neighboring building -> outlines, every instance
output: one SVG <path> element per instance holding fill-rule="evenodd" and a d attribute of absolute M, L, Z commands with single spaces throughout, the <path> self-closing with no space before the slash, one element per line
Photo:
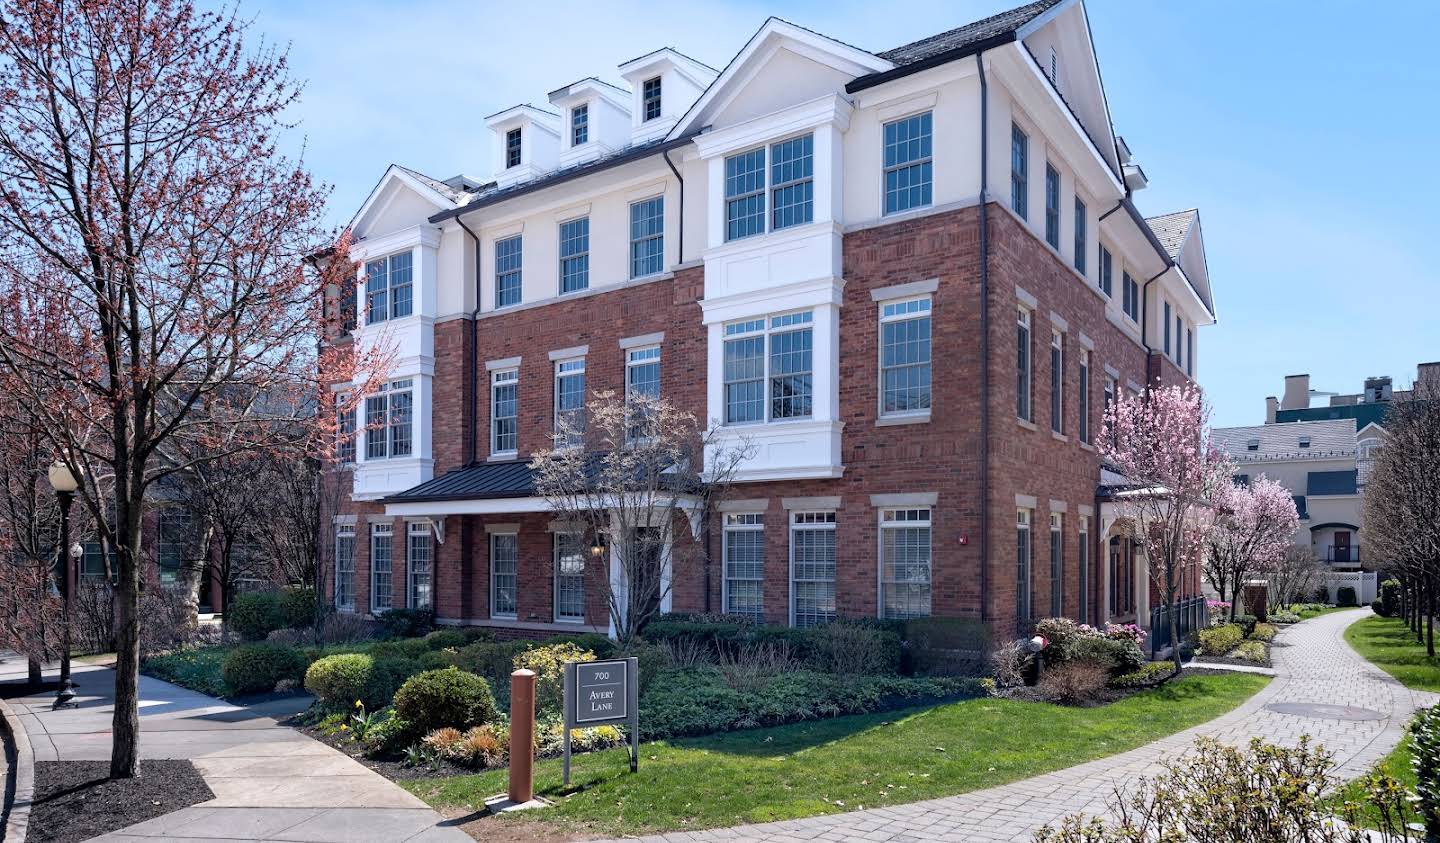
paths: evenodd
<path fill-rule="evenodd" d="M 1337 394 L 1312 391 L 1308 374 L 1286 376 L 1283 398 L 1267 397 L 1265 425 L 1214 429 L 1211 437 L 1239 465 L 1239 477 L 1247 481 L 1263 475 L 1291 490 L 1301 519 L 1295 543 L 1312 549 L 1316 558 L 1337 570 L 1383 570 L 1384 561 L 1369 554 L 1363 538 L 1363 502 L 1365 480 L 1376 453 L 1387 437 L 1384 425 L 1385 413 L 1393 401 L 1408 398 L 1409 391 L 1394 391 L 1391 376 L 1366 378 L 1362 393 Z M 1440 363 L 1420 364 L 1417 380 L 1440 376 Z M 1310 407 L 1311 396 L 1328 395 L 1327 405 Z"/>
<path fill-rule="evenodd" d="M 1194 379 L 1201 327 L 1215 320 L 1198 211 L 1144 219 L 1130 199 L 1147 179 L 1112 125 L 1082 1 L 1044 0 L 892 50 L 874 54 L 771 17 L 721 72 L 667 47 L 620 64 L 620 86 L 589 77 L 554 90 L 544 106 L 520 105 L 489 115 L 495 180 L 435 179 L 392 165 L 350 224 L 361 269 L 356 298 L 335 303 L 357 342 L 395 344 L 388 386 L 340 424 L 357 435 L 341 444 L 353 493 L 335 518 L 335 603 L 358 614 L 432 605 L 442 622 L 542 631 L 607 628 L 603 560 L 591 559 L 583 539 L 556 532 L 531 480 L 528 455 L 550 444 L 555 418 L 598 389 L 655 393 L 720 424 L 726 442 L 748 435 L 758 450 L 708 532 L 713 568 L 678 579 L 664 610 L 741 613 L 802 626 L 839 616 L 976 618 L 1008 633 L 1044 616 L 1148 621 L 1152 597 L 1142 558 L 1117 533 L 1095 446 L 1105 405 L 1119 394 Z"/>

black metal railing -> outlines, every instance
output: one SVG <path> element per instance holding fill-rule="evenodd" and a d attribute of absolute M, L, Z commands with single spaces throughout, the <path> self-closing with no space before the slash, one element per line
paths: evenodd
<path fill-rule="evenodd" d="M 1151 659 L 1157 658 L 1159 654 L 1172 646 L 1170 623 L 1171 612 L 1175 612 L 1178 622 L 1178 634 L 1182 640 L 1191 632 L 1209 626 L 1207 600 L 1202 595 L 1191 598 L 1183 599 L 1171 605 L 1152 608 L 1149 641 Z"/>
<path fill-rule="evenodd" d="M 1359 564 L 1361 557 L 1361 548 L 1357 545 L 1349 546 L 1329 546 L 1325 548 L 1323 560 L 1327 563 L 1352 564 Z"/>

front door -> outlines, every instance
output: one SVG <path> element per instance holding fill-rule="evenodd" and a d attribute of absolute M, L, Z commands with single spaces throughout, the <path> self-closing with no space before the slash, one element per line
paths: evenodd
<path fill-rule="evenodd" d="M 1334 563 L 1349 563 L 1351 560 L 1351 535 L 1350 531 L 1336 531 L 1333 538 Z"/>

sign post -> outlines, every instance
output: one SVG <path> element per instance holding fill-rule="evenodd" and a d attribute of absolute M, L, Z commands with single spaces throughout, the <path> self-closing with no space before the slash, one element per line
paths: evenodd
<path fill-rule="evenodd" d="M 638 771 L 639 733 L 638 700 L 639 691 L 638 658 L 631 657 L 603 661 L 571 662 L 564 665 L 563 682 L 564 693 L 563 780 L 566 787 L 570 782 L 571 752 L 571 730 L 593 726 L 626 724 L 628 730 L 631 772 Z"/>

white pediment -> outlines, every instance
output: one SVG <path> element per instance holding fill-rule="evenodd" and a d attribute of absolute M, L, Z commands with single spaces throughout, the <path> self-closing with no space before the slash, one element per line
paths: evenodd
<path fill-rule="evenodd" d="M 387 235 L 398 230 L 412 227 L 426 222 L 428 217 L 442 210 L 450 210 L 457 206 L 455 201 L 402 168 L 391 164 L 351 221 L 349 227 L 355 240 Z"/>

